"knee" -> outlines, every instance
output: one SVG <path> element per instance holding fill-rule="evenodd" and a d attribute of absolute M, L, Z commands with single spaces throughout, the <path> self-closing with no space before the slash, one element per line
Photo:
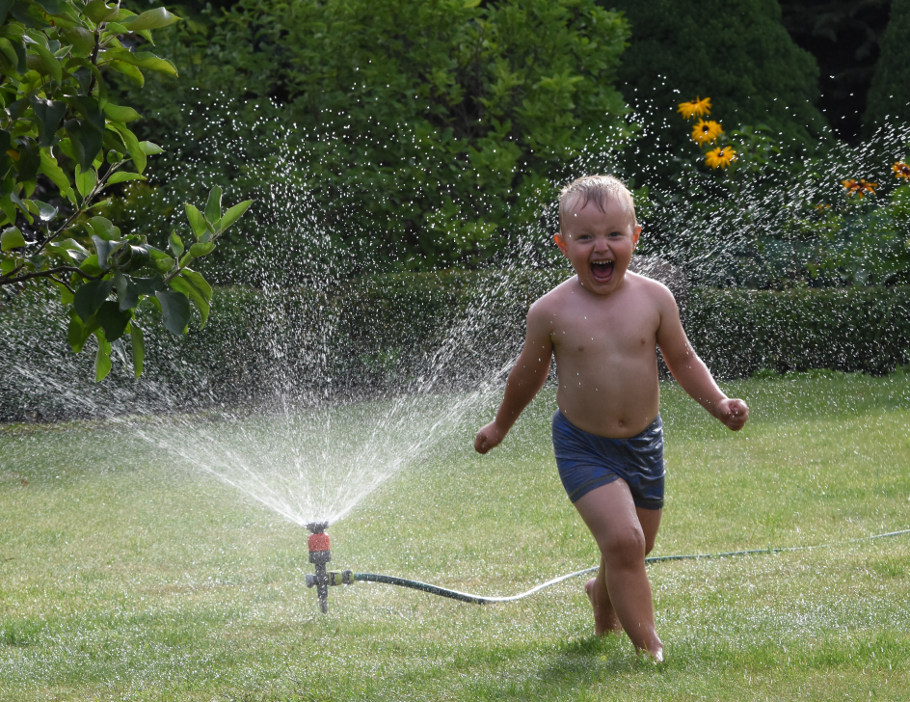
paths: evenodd
<path fill-rule="evenodd" d="M 644 534 L 641 529 L 631 525 L 607 536 L 600 545 L 600 549 L 608 565 L 619 566 L 632 563 L 640 563 L 650 549 Z"/>

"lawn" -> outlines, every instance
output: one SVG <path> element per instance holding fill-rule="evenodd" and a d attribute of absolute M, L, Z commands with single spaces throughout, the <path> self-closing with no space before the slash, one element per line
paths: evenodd
<path fill-rule="evenodd" d="M 330 589 L 328 615 L 319 612 L 314 591 L 305 586 L 307 531 L 204 471 L 181 465 L 125 437 L 122 426 L 96 423 L 0 427 L 0 700 L 203 700 L 255 702 L 293 700 L 904 700 L 910 687 L 910 534 L 870 537 L 910 529 L 910 371 L 879 378 L 822 373 L 760 378 L 725 385 L 750 403 L 753 419 L 741 433 L 729 433 L 671 384 L 663 388 L 669 494 L 654 556 L 785 548 L 790 550 L 729 557 L 655 562 L 649 566 L 667 662 L 659 667 L 637 658 L 627 638 L 595 639 L 582 577 L 572 578 L 514 603 L 478 606 L 384 584 L 362 583 Z M 597 564 L 594 545 L 561 489 L 553 463 L 548 430 L 554 393 L 547 387 L 500 448 L 483 457 L 470 450 L 474 429 L 490 417 L 492 405 L 468 414 L 463 429 L 371 491 L 348 515 L 330 527 L 334 568 L 402 576 L 481 595 L 513 595 L 554 577 Z"/>

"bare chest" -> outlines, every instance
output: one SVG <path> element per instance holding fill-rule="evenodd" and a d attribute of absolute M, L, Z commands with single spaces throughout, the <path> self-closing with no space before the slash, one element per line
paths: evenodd
<path fill-rule="evenodd" d="M 554 319 L 550 335 L 557 357 L 582 359 L 587 358 L 604 360 L 613 357 L 639 356 L 654 353 L 658 323 L 657 315 L 642 305 L 630 304 L 598 308 L 594 307 L 573 310 Z"/>

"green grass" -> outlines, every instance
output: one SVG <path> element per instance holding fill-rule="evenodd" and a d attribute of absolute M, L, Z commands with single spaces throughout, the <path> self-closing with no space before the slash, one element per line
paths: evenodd
<path fill-rule="evenodd" d="M 865 536 L 910 528 L 910 373 L 880 378 L 833 374 L 798 375 L 734 383 L 727 389 L 749 400 L 753 420 L 740 434 L 729 433 L 672 385 L 664 388 L 669 493 L 655 555 L 710 553 L 774 546 L 805 548 L 783 553 L 658 563 L 648 566 L 668 662 L 657 668 L 635 657 L 628 639 L 595 640 L 581 578 L 574 578 L 515 603 L 480 607 L 386 585 L 362 583 L 331 589 L 329 614 L 319 613 L 314 592 L 306 588 L 306 532 L 215 479 L 173 466 L 103 424 L 0 427 L 0 700 L 512 700 L 906 700 L 910 680 L 910 535 L 865 540 Z M 393 477 L 331 529 L 334 568 L 403 576 L 478 594 L 507 595 L 597 562 L 593 543 L 558 484 L 548 435 L 553 393 L 546 389 L 498 450 L 482 458 L 470 450 L 474 430 L 493 411 L 489 406 L 470 418 L 458 438 Z"/>

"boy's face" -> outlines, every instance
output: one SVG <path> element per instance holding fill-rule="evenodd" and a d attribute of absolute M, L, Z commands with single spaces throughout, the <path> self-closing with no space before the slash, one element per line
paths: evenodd
<path fill-rule="evenodd" d="M 642 228 L 635 224 L 634 216 L 617 198 L 611 198 L 602 212 L 594 202 L 576 206 L 570 203 L 565 213 L 561 232 L 555 236 L 556 243 L 570 262 L 584 288 L 596 294 L 607 295 L 619 289 L 629 265 Z"/>

